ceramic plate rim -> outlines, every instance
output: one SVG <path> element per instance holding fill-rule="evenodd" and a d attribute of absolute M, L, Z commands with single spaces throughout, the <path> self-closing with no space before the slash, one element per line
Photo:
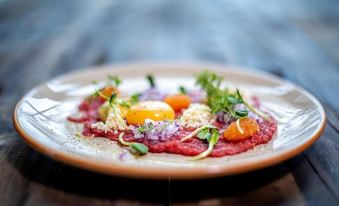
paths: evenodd
<path fill-rule="evenodd" d="M 254 71 L 244 70 L 246 67 L 235 65 L 227 65 L 211 63 L 201 63 L 197 62 L 191 63 L 165 63 L 143 62 L 136 62 L 138 63 L 116 64 L 90 67 L 86 69 L 69 72 L 51 79 L 36 86 L 27 92 L 18 102 L 13 113 L 13 121 L 14 127 L 27 144 L 39 152 L 48 156 L 56 160 L 75 167 L 89 170 L 93 172 L 97 172 L 109 175 L 113 175 L 137 178 L 160 179 L 166 179 L 170 177 L 174 179 L 193 179 L 231 175 L 238 174 L 255 170 L 274 165 L 293 157 L 300 153 L 309 147 L 320 137 L 324 130 L 326 123 L 326 115 L 323 107 L 319 101 L 314 96 L 304 89 L 288 81 L 262 71 Z M 163 68 L 171 66 L 197 68 L 212 68 L 216 70 L 220 69 L 255 76 L 266 78 L 276 82 L 289 84 L 306 96 L 315 104 L 321 113 L 321 120 L 317 128 L 311 136 L 303 143 L 295 147 L 291 147 L 283 150 L 278 153 L 267 158 L 256 159 L 245 164 L 234 165 L 230 168 L 223 165 L 213 168 L 209 167 L 187 168 L 180 170 L 180 168 L 166 168 L 162 169 L 158 167 L 152 167 L 142 168 L 141 172 L 135 172 L 141 168 L 135 166 L 125 165 L 120 165 L 108 164 L 101 161 L 89 161 L 83 156 L 63 152 L 40 143 L 33 137 L 27 134 L 21 126 L 18 120 L 17 112 L 24 99 L 43 85 L 50 81 L 61 79 L 79 73 L 85 73 L 93 71 L 97 72 L 101 72 L 108 69 L 112 70 L 118 68 L 130 69 L 134 67 L 144 67 L 146 66 Z"/>

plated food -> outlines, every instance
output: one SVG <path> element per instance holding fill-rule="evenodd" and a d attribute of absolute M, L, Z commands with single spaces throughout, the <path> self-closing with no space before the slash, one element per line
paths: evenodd
<path fill-rule="evenodd" d="M 325 113 L 319 101 L 306 91 L 291 83 L 268 74 L 238 67 L 212 64 L 171 64 L 137 63 L 135 64 L 109 65 L 72 72 L 52 79 L 32 89 L 18 102 L 13 117 L 14 126 L 23 139 L 33 148 L 54 159 L 73 166 L 101 173 L 131 177 L 158 179 L 185 179 L 213 177 L 242 173 L 276 164 L 300 153 L 316 141 L 323 131 L 325 123 Z M 217 91 L 229 89 L 227 95 L 215 95 L 218 91 L 209 95 L 201 80 L 197 85 L 197 77 L 207 70 L 223 78 L 219 86 L 212 87 Z M 216 100 L 226 98 L 224 102 L 232 102 L 232 109 L 228 110 Z M 121 119 L 115 119 L 113 108 L 110 103 L 120 112 Z M 154 133 L 152 127 L 162 129 L 163 125 L 165 133 Z M 111 126 L 126 129 L 111 130 Z"/>
<path fill-rule="evenodd" d="M 203 71 L 195 76 L 195 88 L 187 88 L 177 84 L 177 92 L 168 92 L 158 89 L 155 77 L 149 73 L 146 77 L 150 87 L 145 90 L 137 93 L 119 90 L 119 86 L 124 82 L 117 76 L 108 76 L 106 85 L 96 89 L 93 94 L 85 98 L 79 106 L 80 117 L 69 116 L 68 120 L 75 123 L 79 123 L 85 125 L 81 135 L 83 138 L 104 137 L 117 142 L 123 147 L 128 147 L 130 152 L 137 156 L 144 155 L 149 152 L 154 153 L 169 153 L 190 156 L 189 160 L 198 160 L 208 157 L 221 157 L 241 153 L 254 148 L 258 145 L 268 143 L 275 134 L 277 127 L 277 122 L 269 113 L 261 110 L 260 101 L 255 95 L 246 96 L 238 89 L 231 89 L 223 84 L 223 77 L 211 71 Z"/>

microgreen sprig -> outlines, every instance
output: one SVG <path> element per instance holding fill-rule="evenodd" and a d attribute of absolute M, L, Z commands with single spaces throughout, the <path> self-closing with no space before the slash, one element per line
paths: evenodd
<path fill-rule="evenodd" d="M 130 100 L 132 104 L 135 104 L 139 102 L 139 98 L 141 95 L 141 93 L 136 93 L 132 95 L 131 94 Z"/>
<path fill-rule="evenodd" d="M 198 160 L 207 157 L 212 151 L 214 147 L 217 143 L 219 139 L 219 133 L 218 129 L 214 128 L 211 132 L 205 132 L 204 130 L 204 135 L 201 135 L 205 138 L 206 138 L 209 144 L 208 147 L 208 149 L 198 155 L 191 157 L 190 160 Z"/>
<path fill-rule="evenodd" d="M 103 94 L 103 93 L 98 90 L 95 90 L 95 94 L 100 96 L 109 102 L 109 105 L 112 109 L 114 113 L 114 114 L 119 122 L 119 124 L 123 126 L 125 128 L 127 128 L 127 126 L 125 122 L 122 118 L 118 113 L 117 109 L 115 105 L 115 103 L 117 95 L 116 93 L 113 93 L 110 98 L 109 98 Z"/>
<path fill-rule="evenodd" d="M 122 80 L 117 76 L 110 75 L 109 74 L 108 79 L 113 82 L 114 86 L 117 87 L 122 83 Z"/>
<path fill-rule="evenodd" d="M 198 128 L 188 135 L 180 139 L 181 142 L 183 142 L 194 137 L 194 136 L 198 134 L 202 131 L 206 129 L 212 129 L 216 128 L 215 126 L 211 125 L 205 125 L 203 126 Z"/>
<path fill-rule="evenodd" d="M 241 103 L 242 103 L 246 106 L 253 112 L 259 116 L 266 120 L 268 120 L 271 118 L 268 115 L 256 109 L 246 101 L 243 98 L 238 89 L 237 90 L 236 92 L 238 97 L 241 101 Z"/>
<path fill-rule="evenodd" d="M 181 87 L 180 85 L 178 89 L 181 94 L 187 94 L 187 89 L 183 86 L 181 84 Z"/>
<path fill-rule="evenodd" d="M 154 78 L 154 76 L 150 74 L 149 73 L 146 77 L 146 78 L 148 81 L 151 88 L 155 88 L 156 86 Z"/>
<path fill-rule="evenodd" d="M 99 96 L 108 101 L 111 107 L 113 107 L 113 103 L 114 105 L 115 103 L 121 106 L 126 108 L 130 108 L 131 107 L 131 103 L 123 99 L 119 99 L 118 100 L 117 95 L 118 94 L 114 93 L 110 96 L 112 97 L 108 97 L 103 94 L 103 93 L 96 89 L 95 91 L 95 95 Z"/>
<path fill-rule="evenodd" d="M 109 99 L 109 105 L 112 107 L 114 107 L 114 102 L 116 99 L 117 96 L 114 92 Z"/>
<path fill-rule="evenodd" d="M 141 143 L 135 142 L 127 142 L 123 140 L 124 133 L 123 132 L 119 135 L 118 139 L 119 141 L 122 145 L 127 146 L 129 147 L 131 152 L 134 153 L 139 154 L 137 155 L 142 155 L 146 154 L 149 150 L 149 148 L 145 145 Z"/>
<path fill-rule="evenodd" d="M 207 94 L 207 103 L 213 113 L 215 114 L 221 111 L 229 114 L 232 118 L 237 119 L 248 116 L 248 110 L 240 110 L 235 107 L 238 104 L 244 104 L 247 108 L 266 120 L 270 118 L 265 114 L 254 108 L 254 107 L 244 100 L 238 89 L 234 92 L 230 92 L 227 88 L 224 89 L 220 88 L 221 83 L 223 78 L 219 76 L 212 72 L 206 71 L 199 74 L 196 79 L 196 84 L 200 86 Z"/>
<path fill-rule="evenodd" d="M 240 118 L 236 120 L 236 126 L 238 131 L 242 134 L 244 134 L 244 130 L 241 128 L 240 123 L 241 118 Z"/>
<path fill-rule="evenodd" d="M 95 89 L 95 91 L 94 95 L 99 96 L 108 101 L 110 100 L 110 98 L 106 96 L 101 92 L 97 89 Z"/>
<path fill-rule="evenodd" d="M 110 98 L 109 100 L 109 104 L 113 111 L 115 116 L 119 122 L 119 124 L 123 126 L 125 128 L 127 128 L 127 126 L 125 122 L 121 116 L 118 112 L 118 111 L 114 103 L 115 103 L 116 97 L 117 95 L 114 93 L 113 93 Z"/>

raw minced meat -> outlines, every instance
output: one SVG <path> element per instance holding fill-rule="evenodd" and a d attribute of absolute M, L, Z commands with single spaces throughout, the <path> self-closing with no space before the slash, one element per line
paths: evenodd
<path fill-rule="evenodd" d="M 147 138 L 147 136 L 141 137 L 136 137 L 132 129 L 123 131 L 125 134 L 123 138 L 126 141 L 140 142 L 148 146 L 150 152 L 157 153 L 168 153 L 179 154 L 189 156 L 194 156 L 199 154 L 206 150 L 208 146 L 208 142 L 197 138 L 193 138 L 181 143 L 180 139 L 191 133 L 193 128 L 180 127 L 177 132 L 175 132 L 173 136 L 165 138 L 153 139 Z M 219 139 L 212 152 L 208 155 L 211 157 L 219 157 L 241 153 L 253 148 L 258 145 L 268 143 L 272 138 L 277 128 L 277 122 L 272 118 L 269 120 L 264 121 L 262 120 L 257 122 L 260 128 L 258 132 L 251 137 L 247 139 L 236 141 L 228 141 L 224 139 L 221 133 Z M 107 131 L 96 127 L 91 127 L 92 124 L 99 121 L 99 118 L 97 113 L 98 109 L 103 102 L 103 101 L 96 99 L 90 101 L 86 100 L 81 104 L 79 108 L 84 114 L 84 116 L 78 119 L 70 118 L 71 121 L 84 123 L 85 127 L 83 133 L 86 136 L 90 136 L 105 137 L 117 141 L 120 133 L 114 130 Z"/>

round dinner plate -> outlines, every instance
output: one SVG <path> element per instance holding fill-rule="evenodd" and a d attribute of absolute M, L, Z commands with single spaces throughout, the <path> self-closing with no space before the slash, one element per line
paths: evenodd
<path fill-rule="evenodd" d="M 67 164 L 97 172 L 114 175 L 143 178 L 164 179 L 169 177 L 177 179 L 185 179 L 214 177 L 242 173 L 273 165 L 293 157 L 307 148 L 318 139 L 325 127 L 325 112 L 318 100 L 305 90 L 291 83 L 265 73 L 250 71 L 244 68 L 220 65 L 204 64 L 140 64 L 115 65 L 98 67 L 69 73 L 53 79 L 34 88 L 30 91 L 18 102 L 13 117 L 16 130 L 29 145 L 52 158 Z M 179 84 L 189 88 L 194 88 L 194 75 L 207 69 L 214 71 L 225 78 L 225 84 L 232 88 L 238 88 L 248 94 L 255 95 L 260 99 L 263 110 L 269 112 L 278 122 L 278 129 L 272 140 L 267 144 L 258 146 L 244 153 L 218 158 L 208 158 L 196 161 L 188 160 L 187 156 L 163 153 L 149 153 L 144 156 L 136 157 L 132 155 L 114 141 L 103 138 L 85 138 L 78 135 L 82 130 L 81 125 L 67 121 L 68 115 L 77 115 L 77 107 L 84 97 L 93 93 L 94 89 L 103 85 L 109 75 L 116 75 L 122 78 L 123 83 L 120 88 L 122 92 L 138 92 L 148 87 L 144 77 L 148 74 L 153 74 L 160 89 L 165 91 L 176 91 Z M 93 81 L 99 82 L 95 85 Z"/>

